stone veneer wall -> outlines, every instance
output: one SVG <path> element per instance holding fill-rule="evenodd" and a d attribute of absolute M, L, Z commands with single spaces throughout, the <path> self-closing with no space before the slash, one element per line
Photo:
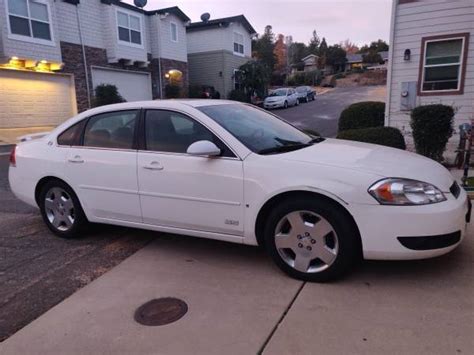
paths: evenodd
<path fill-rule="evenodd" d="M 181 95 L 186 98 L 188 94 L 188 81 L 189 83 L 188 74 L 188 63 L 180 61 L 163 58 L 161 58 L 161 70 L 163 79 L 162 82 L 162 88 L 164 94 L 164 88 L 168 84 L 168 80 L 165 77 L 165 75 L 168 71 L 173 69 L 181 71 L 183 75 L 181 84 L 182 90 Z"/>
<path fill-rule="evenodd" d="M 82 46 L 75 44 L 65 42 L 61 42 L 61 52 L 64 65 L 62 72 L 69 73 L 74 75 L 78 112 L 82 112 L 89 109 L 87 94 L 86 76 L 83 59 Z M 153 63 L 157 60 L 150 60 L 152 55 L 148 55 L 151 64 L 146 68 L 140 68 L 136 66 L 126 66 L 122 63 L 109 63 L 107 57 L 107 53 L 105 49 L 91 47 L 85 46 L 87 66 L 87 72 L 91 94 L 91 101 L 93 100 L 94 90 L 92 80 L 91 66 L 96 66 L 114 68 L 125 70 L 147 72 L 151 73 L 152 81 L 152 94 L 154 99 L 159 97 L 158 86 L 159 88 L 158 74 L 158 70 Z"/>

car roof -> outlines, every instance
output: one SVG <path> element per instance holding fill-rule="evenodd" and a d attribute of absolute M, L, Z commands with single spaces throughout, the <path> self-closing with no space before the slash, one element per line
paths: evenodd
<path fill-rule="evenodd" d="M 178 107 L 181 105 L 185 105 L 193 107 L 212 106 L 218 105 L 235 104 L 240 104 L 240 102 L 230 100 L 202 99 L 165 99 L 163 100 L 157 100 L 139 101 L 116 104 L 104 106 L 102 107 L 106 110 L 110 109 L 111 110 L 134 108 L 140 107 L 147 108 L 160 107 L 164 106 L 168 107 L 176 105 Z"/>

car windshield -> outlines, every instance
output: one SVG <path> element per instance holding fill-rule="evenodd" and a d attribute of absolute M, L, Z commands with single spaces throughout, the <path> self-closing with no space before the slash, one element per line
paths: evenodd
<path fill-rule="evenodd" d="M 220 125 L 235 137 L 249 149 L 254 152 L 260 154 L 274 154 L 286 152 L 307 147 L 322 140 L 322 138 L 308 135 L 273 115 L 261 110 L 248 105 L 238 104 L 224 104 L 222 105 L 203 106 L 196 108 L 204 113 Z"/>
<path fill-rule="evenodd" d="M 297 87 L 296 90 L 298 93 L 303 93 L 307 91 L 307 88 L 305 87 Z"/>
<path fill-rule="evenodd" d="M 279 89 L 272 91 L 269 95 L 270 97 L 279 96 L 286 96 L 287 94 L 287 89 Z"/>

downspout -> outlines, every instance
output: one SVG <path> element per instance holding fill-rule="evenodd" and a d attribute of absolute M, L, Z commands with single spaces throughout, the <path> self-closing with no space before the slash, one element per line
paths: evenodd
<path fill-rule="evenodd" d="M 91 96 L 89 80 L 89 76 L 88 72 L 86 55 L 82 32 L 81 22 L 79 10 L 79 2 L 76 6 L 76 10 L 78 25 L 78 29 L 80 41 L 82 49 L 83 62 L 84 66 L 85 73 L 86 87 L 88 103 L 88 108 L 90 109 L 92 105 L 91 104 Z"/>
<path fill-rule="evenodd" d="M 394 44 L 395 35 L 396 19 L 397 11 L 398 7 L 397 6 L 398 0 L 392 0 L 392 12 L 390 30 L 391 31 L 390 36 L 389 61 L 388 65 L 387 90 L 387 96 L 385 116 L 385 126 L 389 126 L 390 120 L 391 101 L 392 91 L 392 82 L 393 70 L 394 48 L 395 42 Z"/>
<path fill-rule="evenodd" d="M 160 40 L 159 41 L 158 39 L 158 63 L 159 81 L 159 85 L 160 99 L 163 99 L 163 84 L 161 60 L 161 45 Z M 161 40 L 161 18 L 159 14 L 154 15 L 157 17 L 158 21 L 159 29 L 158 34 L 159 40 L 160 38 Z"/>

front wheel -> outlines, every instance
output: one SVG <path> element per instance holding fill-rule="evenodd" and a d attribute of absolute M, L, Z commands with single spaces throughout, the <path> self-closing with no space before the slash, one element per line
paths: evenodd
<path fill-rule="evenodd" d="M 288 103 L 286 100 L 284 103 L 284 107 L 283 105 L 284 109 L 286 109 L 288 108 Z"/>
<path fill-rule="evenodd" d="M 300 99 L 296 100 L 295 105 L 296 106 L 300 105 L 299 104 L 299 100 Z"/>
<path fill-rule="evenodd" d="M 54 180 L 49 182 L 42 188 L 39 201 L 41 213 L 44 221 L 49 229 L 58 236 L 64 238 L 71 238 L 78 237 L 81 231 L 87 224 L 87 219 L 83 211 L 79 201 L 73 190 L 69 186 L 63 182 L 58 180 Z"/>
<path fill-rule="evenodd" d="M 269 217 L 265 230 L 265 241 L 267 249 L 275 263 L 286 273 L 292 277 L 306 281 L 323 282 L 337 279 L 349 271 L 358 259 L 360 250 L 358 234 L 350 220 L 342 209 L 334 203 L 330 203 L 325 200 L 312 197 L 310 199 L 300 198 L 285 201 L 275 208 Z"/>

